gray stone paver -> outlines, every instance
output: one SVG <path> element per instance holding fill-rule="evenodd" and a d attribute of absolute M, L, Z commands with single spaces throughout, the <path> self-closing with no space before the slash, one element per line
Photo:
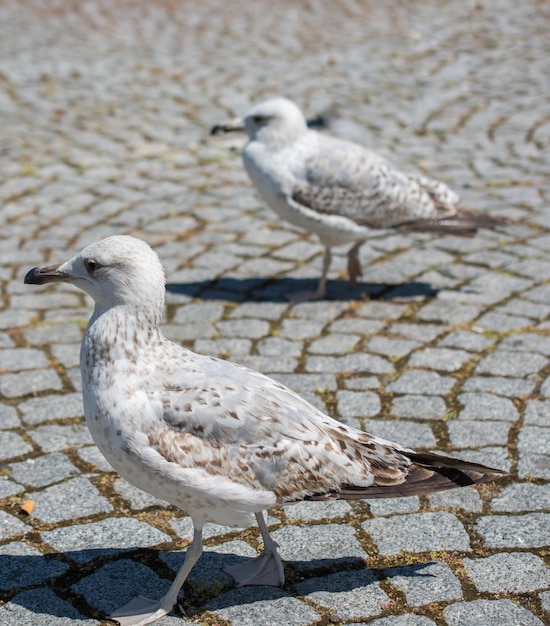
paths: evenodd
<path fill-rule="evenodd" d="M 34 494 L 35 508 L 33 516 L 40 520 L 50 523 L 88 516 L 95 513 L 113 511 L 112 507 L 105 497 L 101 496 L 96 487 L 86 477 L 77 477 L 65 482 L 48 487 L 42 491 Z"/>
<path fill-rule="evenodd" d="M 39 550 L 24 543 L 18 541 L 0 546 L 0 561 L 2 565 L 2 576 L 0 580 L 0 589 L 6 590 L 15 587 L 26 587 L 60 575 L 69 569 L 69 565 L 53 558 L 45 558 Z"/>
<path fill-rule="evenodd" d="M 486 545 L 493 548 L 535 548 L 547 545 L 550 528 L 550 514 L 537 512 L 518 516 L 512 515 L 508 516 L 500 515 L 481 517 L 477 524 L 477 530 L 482 536 Z"/>
<path fill-rule="evenodd" d="M 312 578 L 296 585 L 297 592 L 313 602 L 330 610 L 340 618 L 344 620 L 351 619 L 357 616 L 368 616 L 380 614 L 383 610 L 382 606 L 389 601 L 389 597 L 381 588 L 378 580 L 368 569 L 359 571 L 341 572 L 318 578 Z"/>
<path fill-rule="evenodd" d="M 463 602 L 452 604 L 444 609 L 444 616 L 449 626 L 478 626 L 482 624 L 485 626 L 499 626 L 503 624 L 517 624 L 523 626 L 543 626 L 543 622 L 522 606 L 518 606 L 514 604 L 508 599 L 501 599 L 499 600 L 477 600 L 470 602 Z"/>
<path fill-rule="evenodd" d="M 431 562 L 418 566 L 410 566 L 386 570 L 385 573 L 389 578 L 392 584 L 405 594 L 408 605 L 413 607 L 444 600 L 456 600 L 462 598 L 462 591 L 460 583 L 447 564 L 439 562 Z"/>
<path fill-rule="evenodd" d="M 268 373 L 343 421 L 407 446 L 439 450 L 513 472 L 497 487 L 440 492 L 425 498 L 300 503 L 268 518 L 292 581 L 283 591 L 260 587 L 236 589 L 220 568 L 256 555 L 260 540 L 256 534 L 207 524 L 205 553 L 192 573 L 183 601 L 194 608 L 188 619 L 168 615 L 162 624 L 316 624 L 337 617 L 343 622 L 385 626 L 543 624 L 550 616 L 547 568 L 550 461 L 549 311 L 550 221 L 548 206 L 548 5 L 540 2 L 440 3 L 430 0 L 395 4 L 361 0 L 354 3 L 186 3 L 52 3 L 6 0 L 0 3 L 1 134 L 0 193 L 0 577 L 9 601 L 0 606 L 0 622 L 6 626 L 91 624 L 138 593 L 160 598 L 181 561 L 192 529 L 189 518 L 118 477 L 93 444 L 85 425 L 78 367 L 80 338 L 91 311 L 91 299 L 67 284 L 30 288 L 21 281 L 31 266 L 64 260 L 95 239 L 117 233 L 141 236 L 158 251 L 167 273 L 166 336 L 194 350 L 235 360 Z M 469 238 L 377 230 L 362 247 L 363 283 L 351 290 L 346 279 L 346 247 L 336 247 L 325 301 L 293 304 L 284 295 L 314 287 L 321 268 L 322 248 L 317 240 L 278 218 L 253 191 L 238 154 L 245 140 L 237 135 L 209 138 L 210 125 L 245 110 L 252 101 L 289 93 L 309 116 L 331 112 L 328 133 L 363 143 L 404 167 L 450 183 L 466 205 L 518 218 L 519 223 Z M 449 561 L 434 563 L 431 551 L 455 550 Z M 36 502 L 30 518 L 18 510 L 25 498 Z M 101 559 L 83 566 L 73 555 Z M 389 602 L 390 587 L 402 601 Z"/>
<path fill-rule="evenodd" d="M 423 552 L 433 550 L 469 550 L 469 537 L 461 523 L 455 516 L 450 513 L 441 511 L 432 513 L 417 513 L 398 516 L 391 518 L 377 518 L 363 522 L 362 528 L 371 535 L 381 554 L 389 555 L 397 554 L 402 551 L 415 552 Z"/>
<path fill-rule="evenodd" d="M 534 589 L 550 587 L 550 570 L 539 557 L 532 553 L 501 553 L 482 559 L 464 559 L 464 565 L 478 590 L 482 592 L 503 593 L 510 592 L 517 593 L 528 592 Z"/>

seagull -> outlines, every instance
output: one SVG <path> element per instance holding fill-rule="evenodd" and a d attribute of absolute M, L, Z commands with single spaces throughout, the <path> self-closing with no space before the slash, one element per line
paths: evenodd
<path fill-rule="evenodd" d="M 472 237 L 479 228 L 490 228 L 509 223 L 508 219 L 458 206 L 459 196 L 445 184 L 422 175 L 402 172 L 383 157 L 357 144 L 322 134 L 309 128 L 304 115 L 292 101 L 281 97 L 267 100 L 254 106 L 241 118 L 236 118 L 214 126 L 210 134 L 218 135 L 234 131 L 245 131 L 249 138 L 242 152 L 245 169 L 264 202 L 283 219 L 318 236 L 325 249 L 321 279 L 315 292 L 291 296 L 292 300 L 319 299 L 325 297 L 327 277 L 331 262 L 331 248 L 336 245 L 353 244 L 348 253 L 348 275 L 353 287 L 362 275 L 358 252 L 373 229 L 392 228 L 404 231 L 420 231 Z"/>
<path fill-rule="evenodd" d="M 404 447 L 335 421 L 274 379 L 235 363 L 195 353 L 164 338 L 160 326 L 164 311 L 165 273 L 157 255 L 144 241 L 128 236 L 112 236 L 91 244 L 65 263 L 32 268 L 23 279 L 28 284 L 63 282 L 76 286 L 92 297 L 96 304 L 82 340 L 80 356 L 85 418 L 95 443 L 113 468 L 133 485 L 184 510 L 192 518 L 194 533 L 183 563 L 167 593 L 158 602 L 139 596 L 109 616 L 124 626 L 146 625 L 169 613 L 175 605 L 179 591 L 202 552 L 202 527 L 207 522 L 246 528 L 256 519 L 264 544 L 263 552 L 253 560 L 227 570 L 239 585 L 283 585 L 285 572 L 274 540 L 270 537 L 263 512 L 270 508 L 308 500 L 383 498 L 427 493 L 489 481 L 504 475 L 504 471 Z"/>

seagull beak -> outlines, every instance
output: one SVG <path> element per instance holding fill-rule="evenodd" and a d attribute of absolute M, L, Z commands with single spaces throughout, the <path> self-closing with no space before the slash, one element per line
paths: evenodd
<path fill-rule="evenodd" d="M 242 118 L 233 118 L 235 119 L 228 120 L 212 127 L 210 133 L 212 135 L 220 135 L 231 132 L 240 132 L 245 130 L 244 122 Z"/>
<path fill-rule="evenodd" d="M 24 279 L 24 284 L 33 284 L 40 285 L 52 282 L 58 282 L 66 280 L 70 275 L 65 272 L 60 270 L 61 264 L 56 264 L 56 265 L 37 267 L 30 270 L 26 275 Z"/>

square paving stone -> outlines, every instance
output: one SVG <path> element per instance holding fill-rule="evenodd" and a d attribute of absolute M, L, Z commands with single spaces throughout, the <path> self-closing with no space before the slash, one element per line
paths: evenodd
<path fill-rule="evenodd" d="M 524 423 L 526 424 L 550 427 L 550 401 L 529 400 L 526 405 L 526 408 L 524 416 Z"/>
<path fill-rule="evenodd" d="M 236 588 L 219 596 L 205 604 L 203 608 L 216 613 L 220 618 L 233 626 L 282 626 L 303 626 L 311 623 L 315 623 L 320 619 L 320 615 L 304 603 L 292 597 L 286 592 L 280 589 L 264 586 Z"/>
<path fill-rule="evenodd" d="M 326 372 L 330 373 L 339 372 L 359 373 L 362 372 L 376 374 L 385 374 L 394 372 L 394 367 L 389 360 L 378 356 L 362 353 L 355 353 L 340 357 L 314 356 L 307 358 L 306 363 L 306 369 L 310 372 Z"/>
<path fill-rule="evenodd" d="M 510 423 L 501 421 L 489 421 L 485 422 L 469 420 L 454 420 L 447 422 L 447 426 L 450 442 L 453 448 L 480 447 L 492 445 L 506 445 L 508 441 L 508 436 L 510 428 Z"/>
<path fill-rule="evenodd" d="M 161 506 L 165 508 L 171 505 L 167 502 L 156 497 L 134 486 L 123 478 L 118 478 L 113 482 L 113 487 L 117 493 L 129 503 L 131 509 L 138 510 L 144 509 L 153 506 Z"/>
<path fill-rule="evenodd" d="M 529 592 L 550 587 L 550 571 L 540 557 L 534 554 L 517 552 L 513 553 L 499 553 L 486 558 L 472 559 L 464 559 L 464 565 L 479 592 L 488 592 L 497 594 L 504 593 L 522 593 Z"/>
<path fill-rule="evenodd" d="M 460 509 L 465 511 L 480 512 L 483 508 L 483 504 L 479 493 L 473 488 L 458 488 L 429 495 L 430 507 L 435 508 L 440 507 L 454 509 Z"/>
<path fill-rule="evenodd" d="M 78 477 L 62 483 L 54 485 L 34 494 L 35 506 L 33 516 L 39 520 L 52 523 L 90 515 L 102 512 L 110 512 L 114 509 L 109 502 L 102 496 L 94 485 L 86 477 Z"/>
<path fill-rule="evenodd" d="M 486 393 L 463 393 L 458 396 L 458 400 L 464 407 L 459 414 L 459 420 L 475 420 L 479 419 L 488 420 L 499 420 L 514 421 L 519 419 L 519 414 L 514 404 L 510 399 Z"/>
<path fill-rule="evenodd" d="M 16 371 L 32 369 L 45 368 L 48 366 L 48 359 L 43 351 L 31 348 L 16 348 L 12 349 L 4 349 L 0 350 L 0 370 L 15 372 Z"/>
<path fill-rule="evenodd" d="M 432 341 L 435 339 L 445 331 L 446 325 L 407 323 L 396 323 L 389 327 L 389 332 L 403 336 L 415 341 L 427 343 Z M 463 346 L 455 346 L 459 348 Z"/>
<path fill-rule="evenodd" d="M 92 574 L 82 579 L 71 587 L 76 593 L 83 596 L 89 604 L 103 612 L 107 615 L 139 595 L 158 600 L 167 591 L 171 581 L 161 578 L 151 569 L 141 564 L 128 559 L 122 559 L 102 566 Z"/>
<path fill-rule="evenodd" d="M 357 390 L 378 389 L 380 382 L 378 378 L 374 376 L 362 376 L 355 378 L 346 378 L 345 383 L 346 387 L 350 390 Z"/>
<path fill-rule="evenodd" d="M 550 355 L 550 337 L 533 333 L 525 333 L 508 337 L 507 337 L 501 342 L 502 347 L 508 350 L 514 350 L 532 352 L 539 352 L 545 355 Z"/>
<path fill-rule="evenodd" d="M 388 569 L 385 572 L 392 585 L 404 593 L 408 606 L 415 607 L 434 602 L 462 599 L 462 587 L 449 566 L 441 562 L 430 562 L 428 563 Z"/>
<path fill-rule="evenodd" d="M 0 500 L 24 491 L 25 487 L 11 480 L 8 480 L 7 476 L 0 476 Z"/>
<path fill-rule="evenodd" d="M 547 546 L 550 535 L 550 513 L 529 513 L 524 515 L 496 515 L 480 517 L 476 525 L 477 531 L 482 537 L 486 546 L 492 548 L 535 548 Z"/>
<path fill-rule="evenodd" d="M 70 476 L 75 476 L 81 472 L 70 462 L 67 456 L 61 453 L 53 453 L 47 455 L 12 464 L 8 466 L 14 479 L 20 482 L 33 487 L 40 487 L 52 484 Z"/>
<path fill-rule="evenodd" d="M 400 358 L 408 354 L 413 350 L 421 345 L 417 342 L 412 341 L 381 336 L 374 336 L 369 341 L 366 347 L 369 351 L 386 355 L 387 356 Z"/>
<path fill-rule="evenodd" d="M 454 372 L 460 369 L 472 357 L 471 353 L 462 350 L 445 348 L 425 348 L 414 353 L 409 359 L 408 364 L 411 367 L 427 368 L 449 372 Z"/>
<path fill-rule="evenodd" d="M 500 313 L 497 308 L 495 311 L 491 311 L 481 316 L 476 324 L 476 328 L 491 331 L 498 333 L 503 333 L 531 326 L 532 320 L 527 317 L 525 317 Z"/>
<path fill-rule="evenodd" d="M 300 395 L 305 392 L 309 391 L 314 393 L 328 391 L 333 391 L 337 389 L 336 377 L 332 374 L 290 374 L 278 373 L 273 375 L 273 378 L 277 380 Z"/>
<path fill-rule="evenodd" d="M 472 304 L 464 304 L 454 301 L 436 299 L 421 308 L 418 314 L 419 319 L 430 322 L 440 322 L 449 325 L 453 325 L 471 321 L 477 317 L 482 309 L 480 306 Z"/>
<path fill-rule="evenodd" d="M 550 509 L 550 485 L 539 485 L 527 483 L 511 484 L 504 488 L 502 492 L 491 501 L 491 510 L 498 511 L 516 512 L 523 511 L 532 511 Z"/>
<path fill-rule="evenodd" d="M 0 375 L 0 391 L 5 397 L 12 398 L 38 392 L 50 390 L 62 390 L 63 384 L 57 373 L 51 369 L 43 369 L 10 374 L 4 374 Z"/>
<path fill-rule="evenodd" d="M 0 540 L 7 539 L 22 534 L 24 534 L 32 529 L 31 527 L 25 524 L 15 517 L 1 510 L 0 511 Z"/>
<path fill-rule="evenodd" d="M 77 450 L 78 456 L 85 462 L 95 467 L 93 468 L 104 472 L 113 472 L 113 469 L 99 450 L 95 445 L 83 447 Z"/>
<path fill-rule="evenodd" d="M 499 350 L 484 357 L 478 365 L 475 371 L 479 373 L 501 376 L 520 377 L 535 373 L 544 368 L 548 363 L 548 359 L 540 354 L 528 354 Z"/>
<path fill-rule="evenodd" d="M 22 411 L 24 423 L 33 425 L 44 421 L 62 418 L 81 417 L 84 415 L 82 397 L 81 393 L 70 393 L 72 394 L 52 395 L 31 399 L 21 403 L 17 407 Z"/>
<path fill-rule="evenodd" d="M 478 463 L 499 469 L 505 471 L 510 471 L 511 464 L 506 447 L 496 447 L 488 446 L 478 449 L 480 450 L 468 449 L 462 449 L 459 455 L 462 460 Z"/>
<path fill-rule="evenodd" d="M 520 453 L 533 454 L 539 454 L 550 455 L 550 429 L 536 426 L 524 426 L 520 431 L 518 439 L 518 448 Z"/>
<path fill-rule="evenodd" d="M 369 622 L 369 626 L 435 626 L 435 622 L 425 616 L 412 614 L 406 614 L 398 616 L 390 616 L 373 620 L 374 621 Z M 367 626 L 364 624 L 358 624 L 356 622 L 354 626 Z M 344 626 L 352 626 L 347 624 Z"/>
<path fill-rule="evenodd" d="M 414 448 L 430 448 L 436 446 L 436 441 L 431 428 L 428 424 L 420 424 L 416 422 L 399 420 L 395 419 L 391 420 L 378 420 L 370 419 L 366 421 L 365 430 L 369 433 L 384 439 L 398 443 L 402 445 Z"/>
<path fill-rule="evenodd" d="M 29 433 L 32 439 L 41 447 L 44 452 L 51 452 L 63 450 L 70 447 L 84 445 L 94 443 L 85 422 L 75 424 L 65 425 L 55 424 L 37 427 Z"/>
<path fill-rule="evenodd" d="M 308 321 L 300 319 L 287 319 L 289 318 L 283 320 L 281 325 L 280 336 L 293 340 L 301 340 L 315 338 L 320 334 L 325 324 L 323 321 L 316 320 Z"/>
<path fill-rule="evenodd" d="M 384 327 L 385 322 L 381 320 L 377 320 L 347 317 L 336 320 L 329 326 L 330 332 L 341 333 L 348 333 L 355 334 L 366 337 L 375 335 L 380 329 Z"/>
<path fill-rule="evenodd" d="M 499 600 L 477 600 L 470 602 L 463 602 L 452 604 L 444 609 L 443 614 L 449 626 L 501 626 L 505 625 L 530 626 L 544 626 L 543 622 L 526 609 L 513 603 L 507 599 Z"/>
<path fill-rule="evenodd" d="M 446 415 L 447 409 L 445 401 L 440 396 L 418 395 L 410 394 L 403 396 L 394 398 L 392 402 L 391 412 L 399 417 L 419 419 L 426 420 L 441 419 Z"/>
<path fill-rule="evenodd" d="M 13 542 L 0 547 L 0 570 L 2 574 L 0 578 L 0 588 L 5 590 L 32 585 L 62 574 L 70 567 L 66 563 L 44 555 L 37 549 L 22 542 Z"/>
<path fill-rule="evenodd" d="M 376 415 L 380 412 L 381 404 L 378 394 L 371 392 L 357 392 L 344 390 L 337 392 L 337 401 L 338 413 L 343 417 L 372 417 Z"/>
<path fill-rule="evenodd" d="M 372 515 L 377 516 L 382 516 L 397 513 L 409 513 L 418 511 L 420 504 L 418 496 L 412 496 L 408 497 L 402 497 L 365 500 L 368 504 Z"/>
<path fill-rule="evenodd" d="M 79 524 L 43 532 L 41 535 L 44 540 L 59 552 L 65 552 L 69 557 L 78 562 L 85 562 L 100 556 L 115 554 L 124 550 L 153 546 L 173 541 L 171 537 L 148 524 L 132 518 L 110 518 L 97 522 L 86 524 Z"/>
<path fill-rule="evenodd" d="M 343 500 L 334 500 L 332 501 L 305 501 L 290 505 L 284 507 L 284 511 L 287 518 L 291 520 L 317 521 L 327 519 L 343 517 L 354 512 L 349 503 Z"/>
<path fill-rule="evenodd" d="M 310 354 L 321 354 L 342 355 L 352 351 L 361 338 L 357 335 L 332 333 L 314 341 L 309 345 L 308 350 Z"/>
<path fill-rule="evenodd" d="M 520 479 L 550 479 L 550 459 L 548 455 L 542 455 L 534 453 L 528 453 L 520 455 L 518 462 L 517 472 Z"/>
<path fill-rule="evenodd" d="M 287 354 L 294 357 L 300 357 L 303 350 L 303 342 L 299 341 L 293 341 L 277 337 L 266 337 L 257 342 L 256 349 L 261 356 L 279 356 Z M 211 340 L 214 342 L 220 340 Z"/>
<path fill-rule="evenodd" d="M 478 377 L 474 376 L 465 381 L 463 390 L 467 392 L 485 392 L 503 396 L 508 396 L 513 398 L 530 395 L 535 387 L 535 383 L 530 381 L 512 378 L 508 378 L 497 376 L 488 376 Z"/>
<path fill-rule="evenodd" d="M 338 564 L 352 562 L 356 563 L 365 559 L 367 555 L 356 538 L 354 529 L 346 524 L 336 524 L 332 523 L 305 527 L 289 526 L 273 531 L 270 536 L 281 546 L 279 552 L 283 560 L 291 562 L 292 566 L 300 570 L 310 570 Z"/>
<path fill-rule="evenodd" d="M 391 303 L 372 301 L 361 305 L 356 308 L 355 314 L 360 317 L 379 319 L 398 319 L 406 309 L 406 305 L 395 303 Z"/>
<path fill-rule="evenodd" d="M 449 512 L 433 512 L 429 513 L 417 513 L 397 516 L 392 518 L 377 518 L 365 521 L 361 525 L 364 531 L 370 534 L 380 553 L 384 555 L 393 555 L 403 552 L 424 552 L 442 550 L 470 550 L 470 544 L 469 537 L 460 521 Z"/>
<path fill-rule="evenodd" d="M 479 332 L 464 331 L 453 331 L 446 336 L 440 343 L 441 346 L 459 348 L 473 352 L 483 352 L 492 342 L 492 341 Z"/>
<path fill-rule="evenodd" d="M 215 324 L 225 338 L 232 337 L 239 337 L 253 339 L 258 339 L 267 336 L 269 333 L 269 323 L 264 320 L 240 319 L 232 319 L 234 320 L 220 321 Z"/>
<path fill-rule="evenodd" d="M 381 589 L 379 581 L 370 570 L 354 570 L 334 573 L 327 576 L 308 579 L 295 585 L 296 590 L 298 594 L 329 610 L 343 620 L 358 618 L 368 618 L 383 612 L 382 606 L 390 600 L 389 596 Z"/>
<path fill-rule="evenodd" d="M 0 461 L 3 461 L 23 455 L 33 450 L 32 446 L 24 440 L 22 436 L 12 431 L 0 431 Z"/>
<path fill-rule="evenodd" d="M 432 395 L 445 395 L 449 393 L 455 384 L 455 379 L 448 377 L 444 377 L 433 371 L 412 370 L 404 372 L 402 375 L 392 382 L 386 387 L 386 391 L 396 393 L 413 394 L 417 394 L 420 388 L 425 394 Z"/>
<path fill-rule="evenodd" d="M 0 403 L 0 430 L 19 427 L 21 423 L 16 410 L 15 407 L 2 403 Z"/>
<path fill-rule="evenodd" d="M 66 626 L 74 621 L 75 625 L 82 626 L 98 626 L 100 622 L 87 618 L 69 603 L 61 599 L 51 589 L 39 588 L 21 592 L 0 608 L 0 623 L 11 626 Z"/>

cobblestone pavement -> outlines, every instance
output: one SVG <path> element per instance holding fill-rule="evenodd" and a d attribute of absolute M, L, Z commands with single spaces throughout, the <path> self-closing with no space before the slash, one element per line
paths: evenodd
<path fill-rule="evenodd" d="M 261 587 L 235 589 L 220 568 L 256 553 L 259 533 L 208 526 L 205 553 L 185 587 L 184 614 L 167 617 L 162 624 L 277 625 L 375 624 L 379 626 L 544 624 L 550 621 L 550 362 L 550 214 L 548 205 L 550 156 L 550 5 L 542 0 L 415 1 L 254 2 L 6 0 L 0 1 L 0 218 L 0 304 L 0 625 L 100 624 L 106 613 L 140 592 L 155 598 L 164 593 L 191 538 L 191 524 L 184 514 L 131 487 L 112 472 L 92 443 L 83 419 L 78 368 L 79 343 L 92 303 L 70 286 L 38 288 L 23 285 L 24 272 L 36 264 L 64 259 L 94 240 L 115 233 L 135 234 L 153 244 L 166 268 L 168 281 L 166 335 L 197 351 L 227 357 L 275 376 L 338 419 L 408 445 L 440 450 L 509 470 L 510 477 L 496 484 L 425 497 L 356 503 L 309 503 L 271 512 L 269 522 L 286 564 L 287 582 L 283 590 Z M 325 302 L 289 305 L 282 294 L 316 286 L 323 251 L 316 240 L 280 221 L 257 199 L 240 163 L 241 138 L 209 138 L 209 126 L 264 97 L 288 95 L 310 115 L 331 112 L 333 132 L 373 147 L 401 165 L 445 180 L 461 193 L 465 204 L 520 219 L 520 224 L 468 240 L 380 232 L 363 247 L 364 283 L 352 292 L 345 279 L 345 249 L 338 249 Z M 31 516 L 19 512 L 27 498 L 36 502 Z"/>

